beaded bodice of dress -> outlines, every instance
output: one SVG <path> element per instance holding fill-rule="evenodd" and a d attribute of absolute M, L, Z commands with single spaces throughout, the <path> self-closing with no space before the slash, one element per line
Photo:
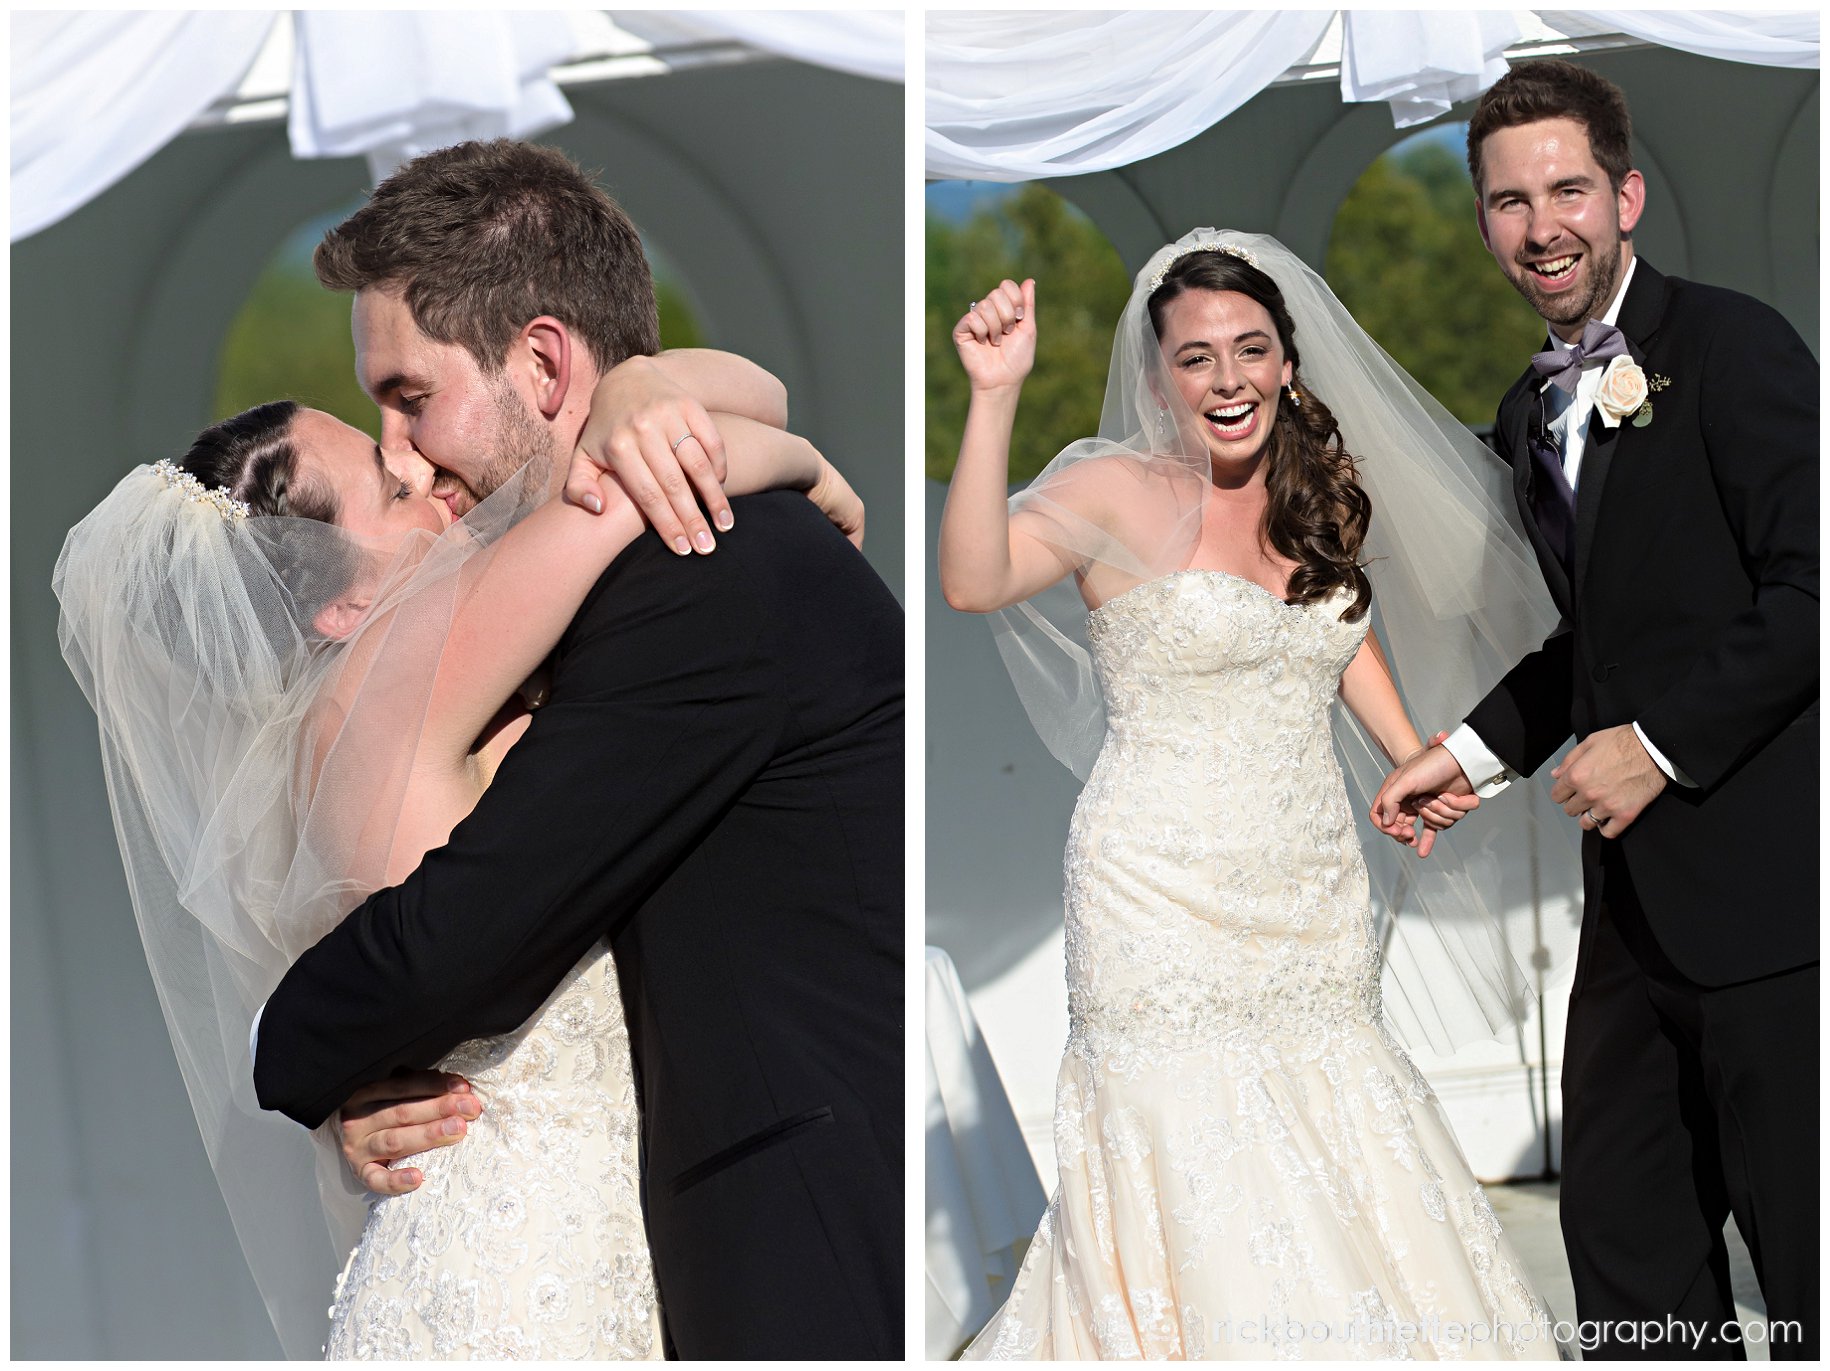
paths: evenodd
<path fill-rule="evenodd" d="M 1117 1050 L 1150 1054 L 1228 1039 L 1301 1038 L 1344 1014 L 1363 1020 L 1377 1008 L 1377 956 L 1365 872 L 1333 747 L 1330 715 L 1342 674 L 1364 638 L 1368 621 L 1344 622 L 1345 590 L 1310 605 L 1288 605 L 1255 583 L 1219 571 L 1189 570 L 1135 586 L 1091 613 L 1087 634 L 1106 700 L 1107 737 L 1078 805 L 1067 853 L 1067 936 L 1072 1046 L 1095 1057 Z"/>
<path fill-rule="evenodd" d="M 425 1178 L 418 1190 L 377 1203 L 339 1284 L 328 1350 L 333 1358 L 643 1359 L 660 1356 L 656 1297 L 639 1199 L 638 1116 L 627 1033 L 614 964 L 606 944 L 586 954 L 532 1018 L 513 1033 L 462 1043 L 437 1065 L 470 1079 L 486 1106 L 460 1144 L 410 1158 Z"/>

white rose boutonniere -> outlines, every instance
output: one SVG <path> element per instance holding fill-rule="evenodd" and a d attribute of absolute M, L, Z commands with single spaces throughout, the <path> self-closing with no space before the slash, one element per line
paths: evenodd
<path fill-rule="evenodd" d="M 1623 419 L 1634 416 L 1636 426 L 1644 426 L 1636 412 L 1644 408 L 1649 411 L 1649 386 L 1644 372 L 1629 356 L 1624 354 L 1612 358 L 1604 371 L 1595 398 L 1595 405 L 1604 423 L 1611 428 L 1618 427 Z"/>

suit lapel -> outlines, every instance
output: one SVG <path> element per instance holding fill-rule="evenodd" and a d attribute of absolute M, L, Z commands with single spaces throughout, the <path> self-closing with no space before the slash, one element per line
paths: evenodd
<path fill-rule="evenodd" d="M 1605 498 L 1608 473 L 1627 438 L 1630 420 L 1624 419 L 1618 427 L 1608 427 L 1597 412 L 1590 415 L 1588 436 L 1578 473 L 1573 598 L 1585 586 L 1599 510 Z M 1640 259 L 1618 318 L 1618 325 L 1627 342 L 1632 361 L 1644 367 L 1647 346 L 1656 333 L 1662 319 L 1664 296 L 1664 278 Z"/>
<path fill-rule="evenodd" d="M 1528 445 L 1529 431 L 1537 401 L 1537 388 L 1542 382 L 1536 372 L 1528 368 L 1526 374 L 1517 382 L 1502 405 L 1500 429 L 1503 455 L 1512 467 L 1514 494 L 1524 527 L 1532 544 L 1548 588 L 1560 612 L 1567 616 L 1571 607 L 1571 588 L 1565 570 L 1540 530 L 1532 509 L 1531 490 L 1535 475 Z"/>
<path fill-rule="evenodd" d="M 1578 474 L 1575 517 L 1574 593 L 1579 594 L 1586 581 L 1595 525 L 1609 469 L 1629 422 L 1624 420 L 1619 427 L 1608 427 L 1596 413 L 1591 415 L 1589 432 Z M 1640 360 L 1635 348 L 1635 362 Z"/>

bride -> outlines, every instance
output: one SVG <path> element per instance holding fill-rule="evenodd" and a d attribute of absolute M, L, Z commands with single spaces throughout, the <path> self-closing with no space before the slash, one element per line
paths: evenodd
<path fill-rule="evenodd" d="M 999 646 L 1044 741 L 1086 780 L 1067 840 L 1065 908 L 1070 1034 L 1055 1097 L 1058 1184 L 1006 1304 L 965 1353 L 970 1358 L 1557 1356 L 1546 1312 L 1463 1157 L 1433 1092 L 1395 1040 L 1386 1015 L 1435 1042 L 1484 1034 L 1521 1012 L 1520 982 L 1465 873 L 1439 857 L 1406 893 L 1428 920 L 1376 918 L 1400 903 L 1376 869 L 1406 854 L 1393 843 L 1362 851 L 1336 745 L 1359 787 L 1362 813 L 1387 765 L 1421 747 L 1406 706 L 1442 719 L 1504 669 L 1506 647 L 1550 626 L 1550 608 L 1478 444 L 1366 339 L 1320 280 L 1273 239 L 1202 229 L 1157 252 L 1139 275 L 1118 328 L 1099 438 L 1073 444 L 1007 505 L 1006 465 L 1018 394 L 1035 356 L 1035 283 L 1004 282 L 958 321 L 953 336 L 971 387 L 970 410 L 939 536 L 940 584 L 954 608 L 997 614 Z M 1473 802 L 1438 795 L 1392 835 L 1421 858 Z M 1051 611 L 1044 590 L 1071 576 L 1080 603 Z M 1415 673 L 1401 697 L 1395 662 Z"/>
<path fill-rule="evenodd" d="M 355 428 L 286 400 L 262 405 L 205 429 L 181 461 L 137 467 L 69 535 L 54 574 L 64 655 L 98 714 L 110 799 L 150 967 L 206 1144 L 251 1267 L 289 1354 L 333 1357 L 650 1358 L 662 1355 L 656 1302 L 638 1195 L 635 1102 L 623 1015 L 607 944 L 596 947 L 517 1033 L 461 1046 L 440 1065 L 470 1080 L 483 1107 L 464 1144 L 411 1159 L 422 1183 L 365 1208 L 327 1130 L 320 1130 L 315 1188 L 302 1131 L 255 1105 L 249 1068 L 249 1024 L 289 963 L 372 890 L 401 879 L 466 816 L 541 699 L 540 667 L 607 564 L 645 529 L 635 506 L 599 467 L 634 422 L 617 389 L 628 364 L 601 379 L 566 489 L 598 492 L 599 515 L 550 496 L 561 473 L 539 456 L 460 519 L 418 452 L 384 451 Z M 738 414 L 713 416 L 727 443 L 730 495 L 781 485 L 803 488 L 842 529 L 861 531 L 863 509 L 844 482 L 805 441 Z M 675 364 L 711 408 L 757 394 L 760 371 L 737 357 L 696 353 Z"/>

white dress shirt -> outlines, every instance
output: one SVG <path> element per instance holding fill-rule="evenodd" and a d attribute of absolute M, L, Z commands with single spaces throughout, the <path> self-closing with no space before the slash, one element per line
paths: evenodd
<path fill-rule="evenodd" d="M 1546 380 L 1541 387 L 1547 403 L 1547 426 L 1555 432 L 1561 445 L 1563 472 L 1573 492 L 1577 489 L 1581 464 L 1594 412 L 1594 401 L 1605 367 L 1605 360 L 1585 361 L 1573 396 Z M 1517 778 L 1465 722 L 1451 733 L 1443 744 L 1460 766 L 1479 797 L 1486 798 L 1499 792 Z M 1695 783 L 1677 769 L 1634 722 L 1632 727 L 1651 759 L 1668 778 L 1687 788 Z M 1610 305 L 1599 321 L 1614 326 L 1638 261 L 1630 261 Z M 1573 347 L 1551 331 L 1548 345 L 1562 354 Z"/>

